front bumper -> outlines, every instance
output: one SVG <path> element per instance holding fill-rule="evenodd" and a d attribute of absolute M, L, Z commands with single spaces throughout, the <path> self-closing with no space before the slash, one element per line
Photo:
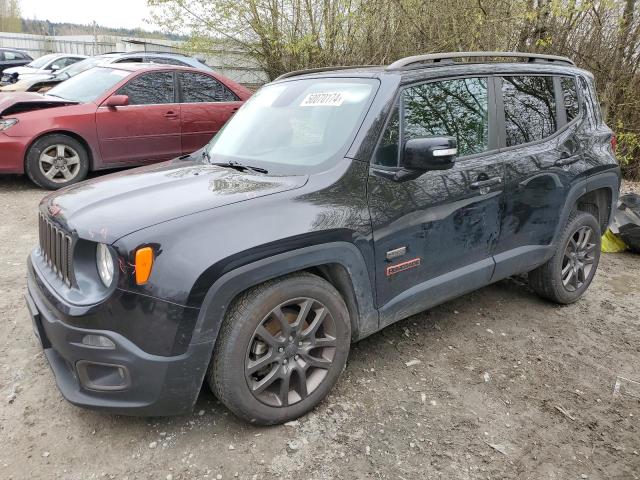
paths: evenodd
<path fill-rule="evenodd" d="M 153 355 L 143 351 L 122 335 L 111 331 L 82 328 L 69 325 L 60 320 L 61 315 L 43 294 L 34 276 L 33 270 L 29 268 L 27 281 L 28 287 L 26 299 L 36 335 L 39 339 L 47 359 L 54 373 L 57 385 L 64 398 L 74 405 L 124 415 L 157 416 L 183 414 L 191 411 L 201 388 L 213 347 L 209 342 L 190 344 L 185 353 L 175 356 L 165 356 Z M 108 338 L 114 345 L 113 349 L 84 345 L 82 339 L 87 335 L 100 335 Z M 106 377 L 108 385 L 101 383 Z M 114 322 L 124 320 L 114 318 Z"/>
<path fill-rule="evenodd" d="M 20 174 L 24 173 L 24 162 L 27 144 L 29 139 L 21 137 L 11 137 L 1 132 L 0 133 L 0 173 L 15 173 Z"/>

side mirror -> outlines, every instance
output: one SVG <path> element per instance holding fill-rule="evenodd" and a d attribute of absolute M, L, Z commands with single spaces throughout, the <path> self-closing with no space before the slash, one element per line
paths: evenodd
<path fill-rule="evenodd" d="M 446 136 L 440 137 L 427 137 L 411 139 L 406 142 L 404 146 L 403 157 L 404 168 L 410 170 L 428 171 L 431 170 L 445 170 L 453 167 L 457 153 L 457 138 Z"/>
<path fill-rule="evenodd" d="M 56 71 L 60 70 L 60 66 L 58 65 L 52 65 L 50 68 L 50 69 L 52 72 L 56 72 Z"/>
<path fill-rule="evenodd" d="M 106 107 L 113 108 L 120 107 L 129 105 L 129 97 L 126 95 L 113 95 L 105 101 L 103 105 L 108 106 Z"/>

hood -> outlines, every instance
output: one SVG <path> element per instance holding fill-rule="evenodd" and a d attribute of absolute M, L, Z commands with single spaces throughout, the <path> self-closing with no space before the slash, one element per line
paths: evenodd
<path fill-rule="evenodd" d="M 0 88 L 0 91 L 6 92 L 17 91 L 26 91 L 30 87 L 37 83 L 42 82 L 51 82 L 55 77 L 49 74 L 37 74 L 35 75 L 30 75 L 23 79 L 20 79 L 16 82 L 5 86 Z"/>
<path fill-rule="evenodd" d="M 169 220 L 198 212 L 302 187 L 308 180 L 308 176 L 273 176 L 237 171 L 233 169 L 186 160 L 175 160 L 163 163 L 120 172 L 80 183 L 51 194 L 43 199 L 40 206 L 42 212 L 52 217 L 69 231 L 77 233 L 80 237 L 110 243 L 132 232 Z"/>
<path fill-rule="evenodd" d="M 14 67 L 3 70 L 3 74 L 16 74 L 20 75 L 27 74 L 32 74 L 36 73 L 40 69 L 36 69 L 31 67 L 24 66 L 20 66 L 22 67 Z"/>
<path fill-rule="evenodd" d="M 0 96 L 0 117 L 5 116 L 22 113 L 30 111 L 63 106 L 74 105 L 78 103 L 73 101 L 63 99 L 56 97 L 44 95 L 33 92 L 17 92 L 15 93 L 7 92 Z"/>

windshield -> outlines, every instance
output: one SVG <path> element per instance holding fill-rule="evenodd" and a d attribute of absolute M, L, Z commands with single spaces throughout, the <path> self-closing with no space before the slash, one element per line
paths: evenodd
<path fill-rule="evenodd" d="M 64 99 L 83 103 L 96 101 L 106 90 L 111 88 L 130 74 L 132 72 L 110 68 L 96 67 L 78 74 L 68 80 L 64 81 L 47 92 L 47 95 L 59 97 Z"/>
<path fill-rule="evenodd" d="M 97 65 L 100 61 L 105 60 L 101 57 L 93 57 L 80 61 L 69 66 L 59 71 L 55 76 L 58 78 L 70 78 L 76 75 Z"/>
<path fill-rule="evenodd" d="M 33 61 L 26 65 L 28 67 L 39 69 L 43 67 L 49 62 L 57 58 L 57 54 L 49 54 L 41 57 Z"/>
<path fill-rule="evenodd" d="M 207 149 L 212 162 L 217 162 L 237 159 L 241 162 L 253 165 L 265 163 L 264 168 L 291 165 L 311 167 L 325 162 L 342 150 L 355 133 L 375 92 L 378 82 L 370 79 L 305 79 L 264 86 L 247 102 L 212 140 Z"/>

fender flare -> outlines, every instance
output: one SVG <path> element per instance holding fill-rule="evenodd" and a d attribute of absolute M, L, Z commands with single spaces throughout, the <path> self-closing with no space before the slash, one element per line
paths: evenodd
<path fill-rule="evenodd" d="M 552 241 L 552 245 L 556 245 L 558 241 L 570 214 L 574 209 L 580 197 L 589 192 L 602 188 L 607 188 L 611 190 L 611 201 L 612 201 L 608 224 L 612 222 L 619 194 L 620 176 L 619 169 L 613 169 L 608 171 L 595 174 L 581 180 L 572 186 L 568 193 L 560 216 L 560 220 Z"/>
<path fill-rule="evenodd" d="M 330 242 L 289 251 L 246 264 L 226 273 L 215 281 L 206 294 L 196 322 L 191 343 L 210 343 L 213 348 L 228 307 L 237 295 L 251 287 L 271 279 L 304 269 L 329 264 L 338 264 L 345 268 L 351 280 L 358 310 L 358 317 L 355 321 L 359 339 L 378 330 L 378 312 L 374 305 L 373 290 L 364 258 L 356 246 L 347 242 Z"/>

